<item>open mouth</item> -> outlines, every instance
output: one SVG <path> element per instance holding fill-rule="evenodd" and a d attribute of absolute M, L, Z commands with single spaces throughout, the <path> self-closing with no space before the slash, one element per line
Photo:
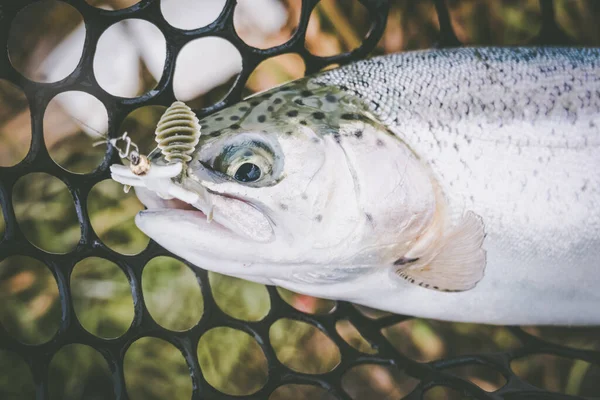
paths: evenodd
<path fill-rule="evenodd" d="M 120 165 L 111 166 L 112 178 L 118 182 L 135 187 L 136 194 L 142 203 L 147 207 L 147 211 L 142 211 L 136 221 L 147 220 L 155 216 L 169 216 L 178 221 L 192 220 L 199 229 L 214 231 L 224 234 L 223 230 L 227 230 L 232 235 L 256 242 L 267 242 L 272 240 L 274 235 L 272 225 L 267 215 L 249 202 L 230 194 L 220 193 L 207 190 L 201 183 L 184 176 L 180 183 L 176 183 L 173 179 L 181 174 L 181 164 L 166 166 L 153 166 L 149 173 L 143 176 L 138 176 L 132 173 L 127 167 Z M 164 225 L 166 220 L 160 219 Z"/>

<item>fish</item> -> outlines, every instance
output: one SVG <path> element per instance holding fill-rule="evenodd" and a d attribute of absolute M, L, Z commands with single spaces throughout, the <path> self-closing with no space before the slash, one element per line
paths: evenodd
<path fill-rule="evenodd" d="M 350 302 L 389 312 L 439 320 L 493 324 L 600 325 L 600 49 L 548 47 L 470 47 L 411 51 L 369 58 L 299 79 L 251 96 L 200 120 L 202 134 L 190 162 L 168 165 L 160 156 L 152 161 L 160 170 L 134 181 L 135 192 L 146 208 L 134 220 L 142 231 L 167 250 L 201 268 L 263 284 L 276 285 L 306 295 Z M 126 167 L 114 165 L 112 179 L 131 184 Z M 152 184 L 183 174 L 178 183 Z M 174 187 L 159 197 L 153 187 Z"/>

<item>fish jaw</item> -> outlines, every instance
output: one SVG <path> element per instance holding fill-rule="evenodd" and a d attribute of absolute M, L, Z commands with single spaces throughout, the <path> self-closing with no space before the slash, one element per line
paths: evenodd
<path fill-rule="evenodd" d="M 273 241 L 274 233 L 269 218 L 258 209 L 242 199 L 223 196 L 203 190 L 199 192 L 193 191 L 189 184 L 184 184 L 180 191 L 185 194 L 180 198 L 164 198 L 150 188 L 142 187 L 135 188 L 138 197 L 148 210 L 140 212 L 136 218 L 136 224 L 145 233 L 160 243 L 162 235 L 170 235 L 169 229 L 172 222 L 179 223 L 193 221 L 201 231 L 216 235 L 215 237 L 252 243 L 267 243 Z M 197 238 L 198 232 L 187 235 L 192 239 Z M 204 238 L 200 240 L 204 242 L 211 239 Z M 177 230 L 175 225 L 172 230 Z M 162 230 L 162 224 L 166 224 Z"/>

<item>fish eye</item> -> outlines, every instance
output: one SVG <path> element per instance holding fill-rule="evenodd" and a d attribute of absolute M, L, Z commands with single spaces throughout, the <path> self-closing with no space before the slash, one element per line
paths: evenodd
<path fill-rule="evenodd" d="M 204 160 L 205 166 L 220 174 L 226 179 L 255 188 L 274 185 L 280 179 L 283 165 L 282 151 L 277 141 L 266 135 L 243 133 L 216 143 L 210 152 L 206 152 Z"/>
<path fill-rule="evenodd" d="M 237 169 L 234 175 L 234 179 L 241 182 L 252 182 L 256 181 L 261 178 L 262 173 L 261 169 L 257 165 L 252 163 L 247 162 L 240 165 Z"/>

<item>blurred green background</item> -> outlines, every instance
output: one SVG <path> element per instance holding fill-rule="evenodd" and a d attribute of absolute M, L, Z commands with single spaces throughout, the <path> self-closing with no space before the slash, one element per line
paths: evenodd
<path fill-rule="evenodd" d="M 24 343 L 43 343 L 51 339 L 59 326 L 60 310 L 57 284 L 47 267 L 35 259 L 18 256 L 0 261 L 0 322 L 9 333 Z M 48 174 L 34 173 L 17 181 L 12 199 L 20 227 L 31 242 L 46 251 L 62 253 L 72 250 L 79 240 L 80 232 L 72 199 L 64 183 Z M 125 334 L 133 318 L 133 302 L 127 278 L 117 265 L 99 258 L 87 258 L 76 265 L 71 281 L 75 311 L 84 328 L 99 337 L 112 338 Z M 465 354 L 516 349 L 520 341 L 503 327 L 413 319 L 383 330 L 385 335 L 403 354 L 421 362 Z M 453 25 L 461 42 L 469 44 L 520 44 L 534 36 L 541 25 L 538 1 L 448 0 Z M 250 394 L 259 389 L 267 379 L 267 361 L 256 341 L 244 332 L 218 327 L 202 335 L 197 351 L 204 375 L 210 384 L 228 394 Z M 143 289 L 146 304 L 155 320 L 164 327 L 181 332 L 195 325 L 204 311 L 199 283 L 187 265 L 166 256 L 153 259 L 143 270 Z M 193 388 L 182 354 L 171 344 L 156 338 L 142 338 L 132 345 L 125 356 L 125 375 L 128 395 L 133 399 L 189 399 Z M 143 208 L 133 193 L 124 194 L 120 185 L 105 180 L 94 187 L 88 203 L 93 228 L 104 243 L 116 252 L 133 255 L 143 250 L 149 241 L 134 225 L 133 216 Z M 97 351 L 82 345 L 69 345 L 60 350 L 50 364 L 51 399 L 105 399 L 113 397 L 108 365 Z M 21 72 L 32 69 L 79 24 L 80 16 L 62 2 L 45 0 L 23 25 L 13 29 L 11 60 Z M 305 46 L 315 54 L 330 55 L 356 48 L 369 29 L 369 15 L 358 1 L 323 0 L 312 13 Z M 279 359 L 294 370 L 310 373 L 329 372 L 340 360 L 339 350 L 328 337 L 312 326 L 284 318 L 273 325 L 269 335 Z M 79 173 L 90 172 L 100 164 L 106 148 L 92 146 L 94 139 L 54 100 L 44 116 L 44 137 L 51 156 L 61 167 Z M 586 363 L 548 355 L 536 355 L 513 361 L 512 371 L 534 385 L 562 393 L 592 396 L 600 394 L 600 370 Z M 435 42 L 438 29 L 435 10 L 431 1 L 392 0 L 387 28 L 373 55 L 429 47 Z M 0 78 L 0 166 L 16 165 L 27 153 L 31 135 L 28 103 L 21 91 Z M 264 317 L 270 308 L 266 287 L 210 272 L 211 289 L 219 307 L 230 315 L 243 320 L 257 321 Z M 351 369 L 344 377 L 343 386 L 354 399 L 395 399 L 410 392 L 418 382 L 396 369 L 372 364 Z M 600 2 L 564 0 L 555 2 L 559 24 L 577 44 L 600 46 Z M 305 68 L 300 56 L 289 54 L 269 59 L 258 66 L 246 85 L 247 95 L 302 76 Z M 0 399 L 34 399 L 34 391 L 26 364 L 13 353 L 0 350 Z M 527 327 L 526 331 L 547 340 L 576 348 L 600 350 L 600 328 L 558 328 Z M 144 150 L 152 144 L 154 127 L 164 107 L 144 107 L 133 112 L 120 127 L 120 132 L 128 130 Z M 287 13 L 287 20 L 278 32 L 259 39 L 238 32 L 245 41 L 264 48 L 285 42 L 292 35 L 300 15 L 300 0 L 280 0 Z M 471 365 L 451 371 L 491 392 L 506 382 L 496 371 Z M 295 308 L 308 313 L 329 313 L 336 303 L 280 290 L 282 297 Z M 301 385 L 288 385 L 277 390 L 270 399 L 329 399 L 325 390 Z M 336 327 L 342 337 L 362 352 L 375 352 L 348 321 L 341 321 Z M 231 80 L 188 102 L 194 106 L 208 105 L 225 94 Z M 460 394 L 439 387 L 427 393 L 428 399 L 460 399 Z M 156 83 L 140 61 L 139 77 L 143 91 L 151 89 Z M 120 9 L 136 2 L 116 0 L 102 2 Z M 4 231 L 4 221 L 0 213 L 0 238 Z"/>

